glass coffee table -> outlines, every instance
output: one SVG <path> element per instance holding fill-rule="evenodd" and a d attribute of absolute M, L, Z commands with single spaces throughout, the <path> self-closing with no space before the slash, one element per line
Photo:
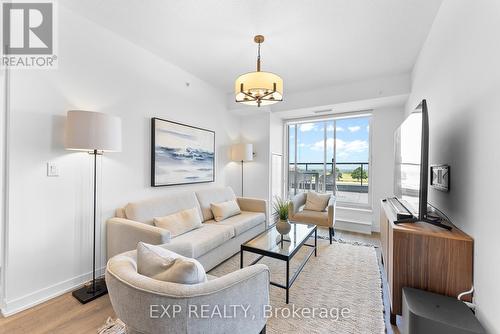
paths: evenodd
<path fill-rule="evenodd" d="M 286 268 L 285 285 L 271 281 L 270 284 L 282 288 L 286 290 L 286 303 L 289 304 L 289 290 L 296 279 L 313 253 L 317 257 L 317 229 L 316 225 L 309 224 L 295 223 L 291 222 L 291 230 L 285 238 L 277 231 L 275 226 L 271 227 L 257 236 L 241 245 L 240 258 L 240 268 L 243 268 L 244 251 L 259 254 L 258 258 L 248 265 L 252 265 L 258 262 L 265 256 L 272 258 L 281 260 L 286 262 Z M 303 246 L 311 248 L 306 256 L 292 276 L 290 278 L 290 262 L 293 257 Z M 314 245 L 305 242 L 314 234 Z"/>

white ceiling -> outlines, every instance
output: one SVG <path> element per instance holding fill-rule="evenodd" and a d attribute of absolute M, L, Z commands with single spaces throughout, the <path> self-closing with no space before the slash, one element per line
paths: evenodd
<path fill-rule="evenodd" d="M 234 80 L 239 74 L 255 70 L 256 46 L 253 41 L 254 34 L 264 34 L 266 39 L 262 47 L 263 70 L 275 72 L 283 77 L 285 93 L 375 77 L 410 72 L 413 66 L 442 0 L 251 0 L 213 0 L 209 1 L 179 0 L 65 0 L 64 5 L 73 9 L 90 19 L 175 64 L 226 92 L 232 91 Z"/>

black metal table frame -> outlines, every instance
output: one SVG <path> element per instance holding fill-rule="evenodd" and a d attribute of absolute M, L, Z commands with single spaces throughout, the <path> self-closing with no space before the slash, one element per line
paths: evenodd
<path fill-rule="evenodd" d="M 289 290 L 313 253 L 316 258 L 317 254 L 317 228 L 315 225 L 314 227 L 304 240 L 300 243 L 290 255 L 285 255 L 269 251 L 248 246 L 245 243 L 241 245 L 240 256 L 240 268 L 243 268 L 243 259 L 244 261 L 243 252 L 246 251 L 262 255 L 250 263 L 249 266 L 257 263 L 265 256 L 272 258 L 281 260 L 286 262 L 286 281 L 285 285 L 270 281 L 270 284 L 286 290 L 286 304 L 289 304 Z M 290 261 L 294 256 L 302 247 L 303 245 L 312 248 L 292 276 L 290 279 Z M 311 245 L 305 242 L 311 237 L 314 232 L 314 245 Z M 263 234 L 268 233 L 268 229 L 254 238 L 257 238 Z M 279 244 L 281 244 L 285 241 L 282 236 Z"/>

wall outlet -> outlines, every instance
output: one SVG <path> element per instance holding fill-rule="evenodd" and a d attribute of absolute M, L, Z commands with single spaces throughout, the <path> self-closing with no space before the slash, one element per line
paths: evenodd
<path fill-rule="evenodd" d="M 59 171 L 57 166 L 56 163 L 52 162 L 48 162 L 47 165 L 47 176 L 50 177 L 55 177 L 59 176 Z"/>

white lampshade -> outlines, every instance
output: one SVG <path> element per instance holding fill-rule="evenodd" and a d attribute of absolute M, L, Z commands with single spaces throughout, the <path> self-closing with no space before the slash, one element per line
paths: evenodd
<path fill-rule="evenodd" d="M 251 144 L 233 144 L 231 150 L 231 157 L 233 161 L 252 161 L 253 159 L 253 145 Z"/>
<path fill-rule="evenodd" d="M 258 51 L 256 71 L 247 73 L 239 76 L 235 82 L 235 101 L 243 104 L 257 106 L 257 107 L 274 104 L 283 100 L 283 81 L 281 77 L 273 73 L 269 72 L 261 71 L 261 60 L 260 51 L 261 45 L 264 41 L 264 35 L 256 35 L 254 38 L 254 42 L 258 44 Z"/>
<path fill-rule="evenodd" d="M 67 116 L 65 132 L 65 147 L 69 150 L 76 150 L 91 151 L 95 150 L 107 152 L 117 152 L 122 150 L 122 139 L 121 118 L 103 113 L 77 110 L 68 111 Z"/>
<path fill-rule="evenodd" d="M 275 74 L 270 72 L 258 71 L 244 74 L 238 77 L 235 82 L 235 100 L 237 102 L 249 105 L 260 106 L 270 105 L 279 102 L 283 100 L 283 82 L 282 78 Z M 261 99 L 258 97 L 264 97 Z"/>

